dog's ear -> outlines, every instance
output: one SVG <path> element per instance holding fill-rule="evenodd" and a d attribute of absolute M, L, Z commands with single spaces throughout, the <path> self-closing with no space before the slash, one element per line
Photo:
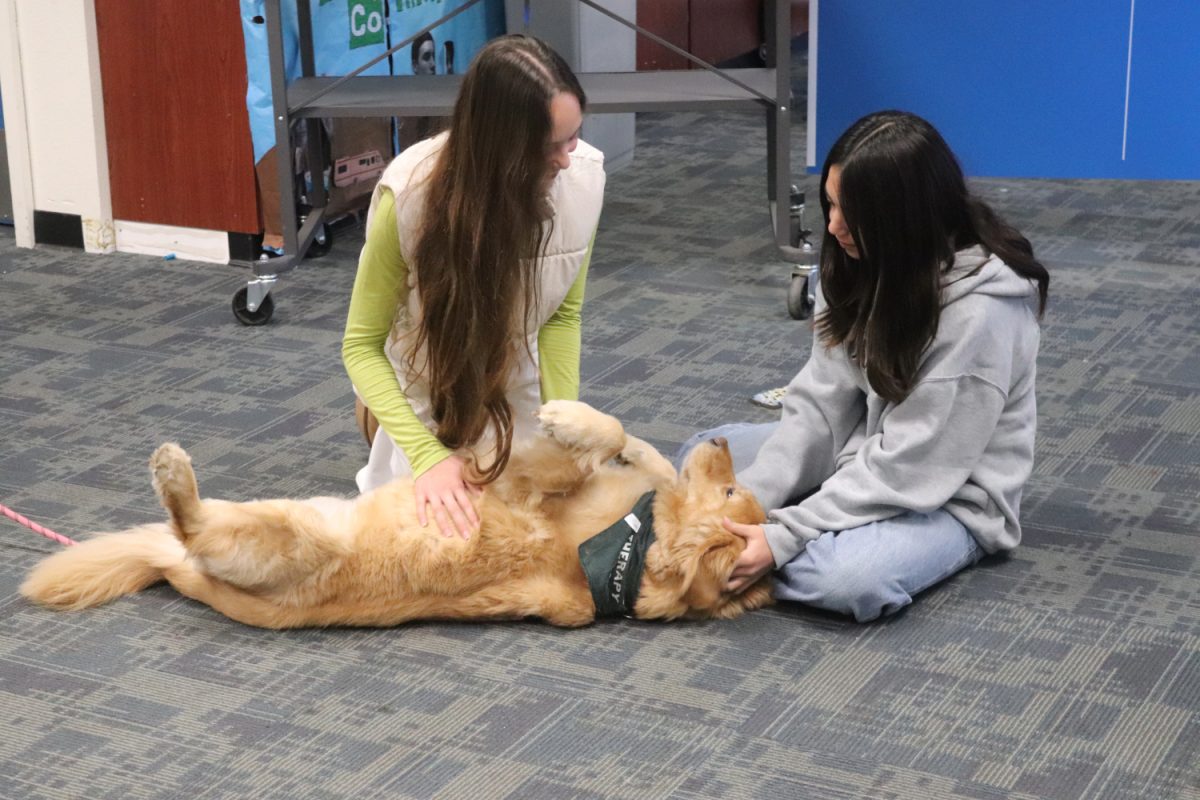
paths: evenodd
<path fill-rule="evenodd" d="M 728 580 L 742 547 L 737 546 L 742 540 L 722 529 L 709 535 L 698 549 L 685 570 L 684 600 L 692 610 L 702 613 L 721 605 L 725 584 Z"/>
<path fill-rule="evenodd" d="M 765 576 L 739 593 L 730 593 L 725 590 L 735 563 L 745 546 L 743 540 L 721 528 L 719 532 L 714 533 L 707 537 L 688 570 L 683 600 L 689 607 L 688 616 L 707 618 L 730 619 L 738 617 L 746 611 L 763 607 L 772 603 L 771 578 Z"/>

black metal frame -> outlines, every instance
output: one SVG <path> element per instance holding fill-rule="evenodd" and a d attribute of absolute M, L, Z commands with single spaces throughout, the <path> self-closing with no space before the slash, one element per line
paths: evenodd
<path fill-rule="evenodd" d="M 286 77 L 281 0 L 266 0 L 265 7 L 271 79 L 284 255 L 253 263 L 254 277 L 247 285 L 246 308 L 252 313 L 260 307 L 279 275 L 296 267 L 326 224 L 327 195 L 324 184 L 323 116 L 360 116 L 445 115 L 451 107 L 462 75 L 413 78 L 398 76 L 359 77 L 361 73 L 441 24 L 477 4 L 481 0 L 471 0 L 346 75 L 331 79 L 316 78 L 310 0 L 297 0 L 301 77 L 289 84 Z M 748 102 L 764 106 L 767 130 L 767 196 L 776 244 L 785 261 L 803 261 L 806 256 L 796 246 L 789 206 L 791 86 L 790 65 L 790 0 L 765 0 L 766 70 L 721 70 L 590 0 L 576 0 L 682 56 L 738 89 L 720 91 L 694 71 L 666 71 L 658 73 L 580 73 L 579 77 L 590 97 L 589 112 L 621 112 L 658 109 L 696 109 L 745 106 Z M 302 120 L 307 127 L 308 168 L 313 177 L 308 213 L 299 221 L 291 136 L 293 126 Z M 408 81 L 422 81 L 408 86 L 415 103 L 408 108 L 394 99 Z M 367 87 L 369 96 L 339 101 L 353 81 L 355 86 Z M 755 77 L 762 87 L 773 71 L 774 97 L 750 84 Z M 681 87 L 677 96 L 670 96 L 674 85 Z M 526 21 L 530 2 L 525 0 Z"/>

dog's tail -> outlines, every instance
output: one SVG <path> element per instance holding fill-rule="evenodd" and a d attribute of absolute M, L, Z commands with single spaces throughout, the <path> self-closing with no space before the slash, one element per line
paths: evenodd
<path fill-rule="evenodd" d="M 122 532 L 103 534 L 62 550 L 41 561 L 32 571 L 20 587 L 20 593 L 29 600 L 55 608 L 74 610 L 99 605 L 123 595 L 135 593 L 163 579 L 165 570 L 184 562 L 187 556 L 185 548 L 173 534 L 167 524 L 152 524 Z"/>

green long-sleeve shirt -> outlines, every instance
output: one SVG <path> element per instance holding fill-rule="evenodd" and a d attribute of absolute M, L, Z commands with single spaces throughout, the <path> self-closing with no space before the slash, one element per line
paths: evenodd
<path fill-rule="evenodd" d="M 402 449 L 417 477 L 452 453 L 425 426 L 412 409 L 385 350 L 397 309 L 408 302 L 408 267 L 401 254 L 393 194 L 384 189 L 375 208 L 360 259 L 352 293 L 342 348 L 344 367 L 361 398 L 378 420 L 381 428 Z M 559 307 L 538 332 L 538 346 L 542 401 L 578 398 L 581 339 L 581 315 L 591 244 L 576 279 Z"/>

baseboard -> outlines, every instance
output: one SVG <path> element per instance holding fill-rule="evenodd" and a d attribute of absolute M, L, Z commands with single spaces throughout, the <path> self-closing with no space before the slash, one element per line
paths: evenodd
<path fill-rule="evenodd" d="M 116 250 L 125 252 L 203 262 L 227 264 L 230 260 L 230 235 L 226 232 L 116 220 L 114 224 L 116 231 Z"/>

